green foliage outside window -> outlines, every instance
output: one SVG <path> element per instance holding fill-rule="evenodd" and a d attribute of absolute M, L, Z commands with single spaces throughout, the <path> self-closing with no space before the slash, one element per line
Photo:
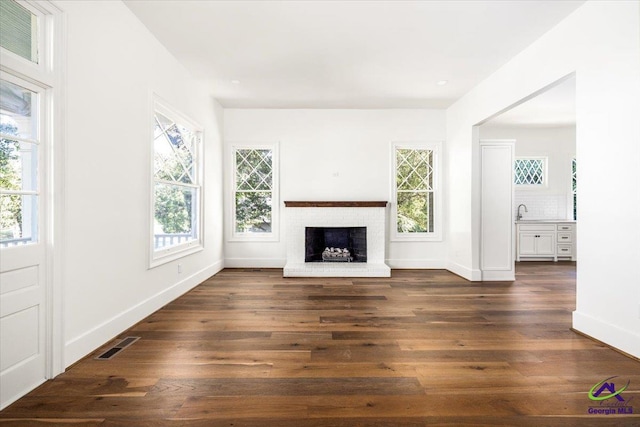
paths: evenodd
<path fill-rule="evenodd" d="M 426 149 L 396 149 L 396 188 L 397 210 L 397 232 L 402 233 L 422 233 L 434 231 L 434 176 L 433 151 Z"/>
<path fill-rule="evenodd" d="M 20 142 L 2 137 L 0 139 L 0 188 L 4 190 L 20 190 L 19 157 Z M 5 240 L 15 238 L 13 230 L 19 229 L 21 235 L 22 218 L 21 195 L 3 195 L 0 198 L 0 240 Z M 2 122 L 0 125 L 0 134 L 18 136 L 18 128 L 12 124 Z"/>
<path fill-rule="evenodd" d="M 192 229 L 192 195 L 190 191 L 185 191 L 179 187 L 160 184 L 156 184 L 155 189 L 155 218 L 162 227 L 162 231 L 166 234 L 175 234 L 190 233 Z"/>
<path fill-rule="evenodd" d="M 240 192 L 236 194 L 236 232 L 255 232 L 260 233 L 271 232 L 271 220 L 272 206 L 270 193 L 264 194 L 257 192 Z"/>
<path fill-rule="evenodd" d="M 157 111 L 155 115 L 154 141 L 154 218 L 156 225 L 156 238 L 160 235 L 173 235 L 178 234 L 189 235 L 189 239 L 197 238 L 196 233 L 197 210 L 199 194 L 199 186 L 196 170 L 197 148 L 198 136 L 191 130 L 175 122 Z M 165 240 L 157 239 L 155 245 L 158 248 L 165 245 Z M 174 245 L 185 240 L 172 240 Z"/>
<path fill-rule="evenodd" d="M 268 233 L 272 231 L 273 164 L 273 151 L 269 149 L 236 149 L 235 154 L 235 178 L 236 182 L 235 205 L 235 231 L 241 233 Z"/>

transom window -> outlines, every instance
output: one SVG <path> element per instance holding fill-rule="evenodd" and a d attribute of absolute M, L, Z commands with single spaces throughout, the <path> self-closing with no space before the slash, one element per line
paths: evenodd
<path fill-rule="evenodd" d="M 233 190 L 233 226 L 232 237 L 242 239 L 271 239 L 276 238 L 276 223 L 275 219 L 277 202 L 277 158 L 275 145 L 267 146 L 237 146 L 233 148 L 234 183 Z"/>
<path fill-rule="evenodd" d="M 424 239 L 428 240 L 438 238 L 439 224 L 439 199 L 438 178 L 439 174 L 437 161 L 439 144 L 423 144 L 407 146 L 396 144 L 393 151 L 394 161 L 394 215 L 395 219 L 394 236 L 399 239 Z"/>
<path fill-rule="evenodd" d="M 539 157 L 541 158 L 520 158 L 515 160 L 514 165 L 514 181 L 515 185 L 528 186 L 541 186 L 546 184 L 546 158 Z"/>
<path fill-rule="evenodd" d="M 154 114 L 153 152 L 154 156 L 153 182 L 154 186 L 153 203 L 153 232 L 152 247 L 154 255 L 152 261 L 169 256 L 174 259 L 176 253 L 201 247 L 201 204 L 202 185 L 201 180 L 202 164 L 201 151 L 201 129 L 191 121 L 160 102 L 156 102 Z"/>
<path fill-rule="evenodd" d="M 5 49 L 31 62 L 38 63 L 38 17 L 33 13 L 13 0 L 2 0 L 0 3 L 0 46 Z"/>

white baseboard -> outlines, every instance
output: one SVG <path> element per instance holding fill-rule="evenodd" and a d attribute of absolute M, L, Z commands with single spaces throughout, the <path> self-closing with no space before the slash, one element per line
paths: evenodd
<path fill-rule="evenodd" d="M 221 260 L 201 270 L 145 300 L 124 311 L 79 336 L 72 339 L 65 344 L 64 357 L 64 364 L 66 368 L 87 355 L 133 325 L 193 288 L 221 270 L 225 266 Z"/>
<path fill-rule="evenodd" d="M 636 331 L 621 328 L 618 326 L 607 323 L 583 313 L 574 310 L 573 315 L 573 328 L 578 331 L 613 347 L 623 352 L 635 357 L 640 358 L 640 334 Z"/>
<path fill-rule="evenodd" d="M 467 280 L 472 281 L 482 281 L 482 272 L 479 270 L 470 269 L 457 263 L 449 262 L 446 268 L 451 272 Z"/>
<path fill-rule="evenodd" d="M 485 270 L 481 271 L 482 281 L 515 281 L 515 270 Z"/>
<path fill-rule="evenodd" d="M 388 265 L 393 269 L 446 269 L 447 265 L 446 261 L 441 260 L 423 259 L 388 259 L 384 262 Z"/>
<path fill-rule="evenodd" d="M 283 268 L 286 264 L 286 259 L 272 258 L 226 258 L 224 261 L 224 267 L 227 268 Z"/>

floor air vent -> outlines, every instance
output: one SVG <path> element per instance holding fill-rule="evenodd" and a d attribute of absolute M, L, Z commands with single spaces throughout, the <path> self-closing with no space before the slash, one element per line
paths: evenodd
<path fill-rule="evenodd" d="M 141 338 L 139 337 L 126 337 L 119 342 L 115 345 L 104 352 L 95 358 L 97 360 L 109 360 L 121 351 L 135 342 Z"/>

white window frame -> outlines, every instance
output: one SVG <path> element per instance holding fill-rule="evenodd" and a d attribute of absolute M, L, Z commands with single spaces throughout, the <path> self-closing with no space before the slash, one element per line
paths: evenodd
<path fill-rule="evenodd" d="M 514 180 L 515 182 L 515 167 L 516 161 L 521 160 L 542 160 L 542 183 L 538 184 L 516 184 L 514 183 L 514 187 L 518 189 L 537 189 L 546 188 L 549 186 L 548 179 L 548 157 L 544 156 L 519 156 L 515 157 L 513 166 L 514 176 Z"/>
<path fill-rule="evenodd" d="M 228 241 L 279 242 L 280 207 L 279 190 L 279 142 L 273 142 L 271 143 L 234 143 L 230 145 L 229 156 L 229 184 L 230 189 L 228 197 L 229 203 L 229 236 Z M 271 232 L 260 233 L 252 232 L 236 232 L 236 216 L 235 197 L 237 184 L 236 181 L 236 151 L 240 149 L 265 149 L 272 150 L 272 201 Z"/>
<path fill-rule="evenodd" d="M 37 244 L 46 244 L 47 227 L 46 218 L 48 212 L 46 187 L 43 181 L 50 176 L 47 163 L 51 150 L 51 127 L 49 123 L 51 110 L 50 101 L 50 91 L 43 87 L 32 83 L 10 73 L 0 70 L 0 79 L 21 87 L 37 95 L 37 102 L 33 103 L 33 111 L 37 114 L 34 116 L 37 123 L 37 133 L 29 138 L 24 138 L 16 136 L 6 135 L 7 139 L 33 145 L 37 151 L 35 158 L 36 165 L 31 177 L 35 184 L 34 189 L 6 190 L 0 189 L 0 194 L 7 195 L 32 196 L 36 197 L 36 208 L 22 206 L 23 214 L 32 220 L 23 220 L 22 227 L 28 226 L 28 240 L 24 245 Z M 0 250 L 14 247 L 0 245 Z"/>
<path fill-rule="evenodd" d="M 426 141 L 424 142 L 394 142 L 391 144 L 390 159 L 391 209 L 391 218 L 389 222 L 390 230 L 390 241 L 442 241 L 442 228 L 443 209 L 442 196 L 443 191 L 442 184 L 443 165 L 442 158 L 442 141 Z M 397 165 L 396 154 L 398 149 L 429 150 L 433 151 L 433 179 L 434 205 L 433 209 L 434 215 L 434 232 L 426 232 L 402 233 L 397 230 L 397 189 L 396 176 L 397 172 L 396 163 Z"/>
<path fill-rule="evenodd" d="M 51 42 L 54 38 L 53 14 L 58 11 L 49 2 L 43 1 L 28 1 L 18 0 L 16 2 L 36 16 L 38 33 L 37 38 L 38 62 L 34 62 L 27 59 L 4 48 L 0 48 L 3 65 L 20 74 L 27 76 L 38 75 L 38 82 L 47 84 L 49 86 L 54 86 L 53 77 L 54 59 L 52 53 L 52 44 Z"/>
<path fill-rule="evenodd" d="M 149 236 L 149 250 L 150 256 L 149 269 L 200 251 L 204 249 L 204 197 L 205 192 L 204 177 L 204 130 L 199 124 L 177 110 L 157 95 L 154 94 L 151 112 L 150 135 L 150 195 Z M 160 113 L 175 122 L 191 130 L 194 134 L 199 136 L 196 143 L 194 166 L 195 171 L 194 176 L 197 182 L 193 184 L 198 195 L 196 209 L 197 219 L 191 224 L 196 234 L 196 238 L 180 244 L 155 250 L 155 232 L 154 228 L 155 214 L 155 184 L 162 182 L 155 179 L 154 168 L 154 161 L 155 155 L 154 142 L 155 112 Z"/>

